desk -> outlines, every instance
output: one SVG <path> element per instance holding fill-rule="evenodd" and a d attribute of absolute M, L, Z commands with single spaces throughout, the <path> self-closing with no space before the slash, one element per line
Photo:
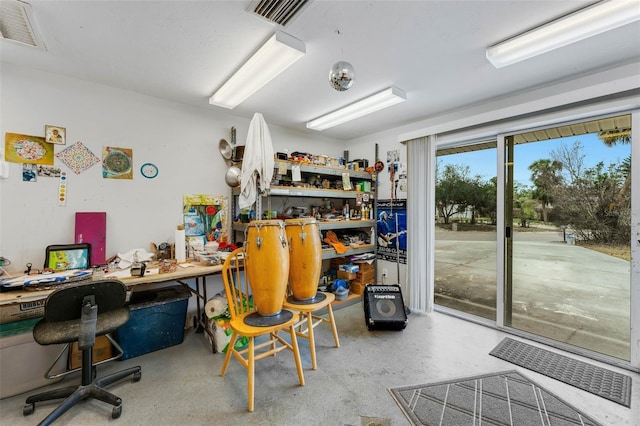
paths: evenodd
<path fill-rule="evenodd" d="M 123 282 L 131 292 L 136 286 L 158 284 L 176 281 L 190 290 L 197 298 L 197 322 L 196 331 L 200 328 L 209 335 L 211 339 L 213 352 L 215 352 L 213 344 L 213 337 L 204 319 L 204 304 L 207 300 L 206 281 L 207 276 L 221 273 L 223 265 L 205 266 L 190 264 L 194 266 L 186 268 L 179 267 L 175 272 L 159 274 L 149 274 L 142 277 L 126 277 L 114 278 Z M 0 324 L 44 315 L 44 306 L 46 299 L 56 288 L 48 290 L 29 290 L 21 289 L 0 292 Z M 110 279 L 109 273 L 102 275 L 93 275 L 94 280 Z M 192 288 L 182 280 L 194 279 L 196 283 L 196 289 Z M 201 309 L 201 300 L 205 301 Z"/>

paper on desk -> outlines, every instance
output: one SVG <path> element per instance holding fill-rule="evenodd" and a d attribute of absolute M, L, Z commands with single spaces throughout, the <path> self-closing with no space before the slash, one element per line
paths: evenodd
<path fill-rule="evenodd" d="M 104 274 L 105 279 L 106 278 L 122 278 L 131 277 L 131 273 L 130 268 L 125 268 L 127 269 L 111 270 Z"/>
<path fill-rule="evenodd" d="M 134 260 L 134 255 L 137 255 L 137 259 L 139 262 L 143 262 L 151 260 L 153 255 L 152 253 L 148 253 L 145 249 L 141 248 L 137 248 L 128 251 L 125 253 L 118 253 L 118 257 L 120 258 L 119 267 L 122 268 L 126 268 L 130 267 Z"/>
<path fill-rule="evenodd" d="M 125 269 L 121 269 L 107 272 L 104 276 L 106 278 L 132 278 L 130 267 Z M 159 273 L 159 268 L 150 268 L 145 270 L 144 276 L 155 275 Z"/>
<path fill-rule="evenodd" d="M 291 167 L 292 173 L 292 181 L 297 182 L 301 181 L 301 174 L 300 165 L 292 165 L 292 169 Z"/>

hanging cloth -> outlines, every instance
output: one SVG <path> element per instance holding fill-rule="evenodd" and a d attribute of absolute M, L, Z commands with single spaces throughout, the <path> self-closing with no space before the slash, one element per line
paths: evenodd
<path fill-rule="evenodd" d="M 269 189 L 274 167 L 274 151 L 270 134 L 268 127 L 261 113 L 255 113 L 250 123 L 243 158 L 241 180 L 241 191 L 239 197 L 239 205 L 240 209 L 250 208 L 255 203 L 257 195 L 257 189 L 256 178 L 260 175 L 260 192 Z"/>

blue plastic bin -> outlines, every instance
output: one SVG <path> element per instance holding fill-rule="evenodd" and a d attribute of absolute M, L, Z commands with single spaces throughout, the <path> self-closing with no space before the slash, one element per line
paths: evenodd
<path fill-rule="evenodd" d="M 179 285 L 158 289 L 133 292 L 129 304 L 131 315 L 129 321 L 114 333 L 114 337 L 124 351 L 121 360 L 127 359 L 182 343 L 183 342 L 188 302 L 191 292 Z"/>

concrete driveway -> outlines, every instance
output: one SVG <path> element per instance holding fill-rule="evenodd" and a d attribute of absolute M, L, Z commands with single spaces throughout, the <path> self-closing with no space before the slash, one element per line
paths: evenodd
<path fill-rule="evenodd" d="M 581 247 L 564 243 L 562 232 L 550 231 L 520 232 L 516 230 L 514 237 L 512 327 L 623 359 L 629 360 L 630 318 L 630 262 Z M 496 233 L 492 232 L 436 230 L 435 280 L 436 303 L 445 306 L 490 319 L 495 320 L 496 286 Z"/>

